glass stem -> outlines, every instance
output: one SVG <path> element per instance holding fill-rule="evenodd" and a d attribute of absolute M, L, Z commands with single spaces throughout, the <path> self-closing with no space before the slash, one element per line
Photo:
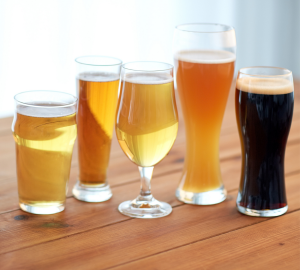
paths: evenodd
<path fill-rule="evenodd" d="M 154 198 L 153 197 L 151 193 L 151 184 L 150 184 L 152 177 L 154 167 L 139 167 L 139 170 L 141 178 L 141 188 L 139 197 L 136 199 L 139 201 L 150 201 Z"/>

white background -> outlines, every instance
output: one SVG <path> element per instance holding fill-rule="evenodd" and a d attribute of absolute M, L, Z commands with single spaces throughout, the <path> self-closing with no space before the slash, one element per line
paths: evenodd
<path fill-rule="evenodd" d="M 118 0 L 0 0 L 0 117 L 12 115 L 14 108 L 13 97 L 16 93 L 28 90 L 50 90 L 63 91 L 75 94 L 75 58 L 84 55 L 105 55 L 118 57 L 125 62 L 139 60 L 154 60 L 172 63 L 172 40 L 174 27 L 179 24 L 193 22 L 211 22 L 231 25 L 236 29 L 237 41 L 237 69 L 247 66 L 258 65 L 278 66 L 287 68 L 293 71 L 294 77 L 300 78 L 300 0 Z"/>

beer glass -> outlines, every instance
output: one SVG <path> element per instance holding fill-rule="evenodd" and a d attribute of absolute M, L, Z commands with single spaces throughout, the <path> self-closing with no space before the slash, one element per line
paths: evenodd
<path fill-rule="evenodd" d="M 122 214 L 133 217 L 142 218 L 156 218 L 165 216 L 171 213 L 172 207 L 168 204 L 164 202 L 160 202 L 153 198 L 150 188 L 150 183 L 152 176 L 154 166 L 158 163 L 167 155 L 175 141 L 178 129 L 178 117 L 173 84 L 173 66 L 169 64 L 156 62 L 133 62 L 122 65 L 121 82 L 121 90 L 118 105 L 116 119 L 116 132 L 118 141 L 123 151 L 130 160 L 138 166 L 141 178 L 141 184 L 140 195 L 132 201 L 126 201 L 120 204 L 118 209 Z"/>
<path fill-rule="evenodd" d="M 122 61 L 116 58 L 101 56 L 84 56 L 76 59 L 78 71 L 76 80 L 77 84 L 77 93 L 79 98 L 77 119 L 78 129 L 78 150 L 79 172 L 78 181 L 73 189 L 73 195 L 79 200 L 90 202 L 100 202 L 108 200 L 112 195 L 107 179 L 107 174 L 114 123 L 118 95 L 120 71 Z"/>
<path fill-rule="evenodd" d="M 12 126 L 12 130 L 16 148 L 16 162 L 18 183 L 19 203 L 21 209 L 27 212 L 35 214 L 52 214 L 63 211 L 65 207 L 65 202 L 70 171 L 71 161 L 74 143 L 77 135 L 76 117 L 77 103 L 77 98 L 69 94 L 60 92 L 50 91 L 31 91 L 19 93 L 15 97 L 15 112 Z"/>
<path fill-rule="evenodd" d="M 252 216 L 272 217 L 284 214 L 288 208 L 285 191 L 284 164 L 285 149 L 292 120 L 294 103 L 294 91 L 292 74 L 289 70 L 275 67 L 250 67 L 240 69 L 236 83 L 235 103 L 236 107 L 236 117 L 240 137 L 242 152 L 242 163 L 240 184 L 237 202 L 237 208 L 241 213 Z"/>
<path fill-rule="evenodd" d="M 179 94 L 184 120 L 186 139 L 186 150 L 183 171 L 180 180 L 179 186 L 176 192 L 176 197 L 181 201 L 192 204 L 203 205 L 207 205 L 219 203 L 226 199 L 226 191 L 223 185 L 220 169 L 219 154 L 219 140 L 222 121 L 228 96 L 231 86 L 234 73 L 236 43 L 235 32 L 233 28 L 229 26 L 217 24 L 186 24 L 177 26 L 175 30 L 173 45 L 173 52 L 175 65 L 177 89 Z"/>

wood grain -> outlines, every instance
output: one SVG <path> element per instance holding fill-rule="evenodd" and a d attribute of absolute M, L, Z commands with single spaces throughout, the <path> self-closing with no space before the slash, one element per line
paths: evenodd
<path fill-rule="evenodd" d="M 185 144 L 184 126 L 181 120 L 176 143 L 169 154 L 155 169 L 152 184 L 153 194 L 157 199 L 168 202 L 174 207 L 171 215 L 161 219 L 148 220 L 132 219 L 118 213 L 117 208 L 119 203 L 137 196 L 139 189 L 139 177 L 137 169 L 124 155 L 114 136 L 108 175 L 114 195 L 112 199 L 103 203 L 84 203 L 73 198 L 69 189 L 66 210 L 61 213 L 46 216 L 34 215 L 18 210 L 14 144 L 10 129 L 12 118 L 0 119 L 0 269 L 103 269 L 107 268 L 126 269 L 181 269 L 185 268 L 196 269 L 263 269 L 267 268 L 282 269 L 297 269 L 299 257 L 300 169 L 300 83 L 295 81 L 295 106 L 293 122 L 286 151 L 285 173 L 289 210 L 287 215 L 273 219 L 249 217 L 236 212 L 235 203 L 240 174 L 240 145 L 236 125 L 234 105 L 234 90 L 230 94 L 222 127 L 220 143 L 220 153 L 222 176 L 226 187 L 229 192 L 228 199 L 219 205 L 211 206 L 195 206 L 183 204 L 175 199 L 174 193 L 179 181 L 183 164 Z M 77 149 L 75 146 L 69 186 L 73 187 L 77 176 Z M 180 121 L 183 115 L 179 109 Z"/>
<path fill-rule="evenodd" d="M 140 269 L 202 269 L 250 269 L 248 270 L 257 269 L 300 269 L 300 236 L 300 229 L 299 224 L 300 210 L 280 217 L 280 223 L 277 218 L 269 220 L 247 227 L 243 228 L 190 244 L 136 261 L 111 269 L 119 270 Z"/>
<path fill-rule="evenodd" d="M 2 177 L 0 177 L 0 183 L 3 187 L 0 191 L 0 213 L 17 209 L 18 205 L 17 180 L 15 174 L 15 158 L 14 145 L 7 149 L 3 147 L 1 142 L 0 147 L 7 153 L 7 158 L 6 162 L 0 164 L 0 176 L 2 172 Z M 121 149 L 117 149 L 121 155 L 111 158 L 108 170 L 108 181 L 112 187 L 129 183 L 135 181 L 139 181 L 139 176 L 137 168 L 124 154 Z M 176 143 L 175 144 L 167 157 L 155 167 L 154 173 L 154 177 L 177 171 L 181 171 L 183 164 L 185 147 L 184 143 L 180 144 Z M 299 147 L 300 141 L 300 118 L 296 126 L 293 121 L 293 124 L 286 151 L 286 160 L 290 160 L 285 165 L 286 169 L 286 173 L 292 172 L 299 167 L 300 151 Z M 240 145 L 238 135 L 234 133 L 235 134 L 227 134 L 221 137 L 220 155 L 222 172 L 227 169 L 223 166 L 223 161 L 233 158 L 238 160 L 240 157 Z M 71 192 L 74 185 L 77 180 L 78 169 L 76 165 L 73 165 L 70 176 L 68 196 L 72 196 Z M 240 169 L 240 165 L 235 165 L 237 169 Z M 76 159 L 76 152 L 75 152 L 73 160 Z M 176 179 L 179 179 L 179 175 Z"/>
<path fill-rule="evenodd" d="M 122 158 L 116 159 L 110 163 L 109 170 L 109 180 L 111 186 L 114 187 L 134 182 L 139 182 L 139 174 L 136 166 L 132 164 L 123 154 Z M 177 185 L 180 178 L 180 173 L 183 165 L 184 155 L 184 145 L 175 145 L 169 155 L 154 169 L 154 179 L 159 176 L 168 174 L 174 172 L 180 172 L 174 177 Z M 18 209 L 18 201 L 17 182 L 16 177 L 8 179 L 0 180 L 2 188 L 0 190 L 0 213 Z M 238 187 L 237 180 L 238 182 L 240 171 L 240 155 L 233 157 L 233 161 L 226 162 L 227 158 L 221 161 L 221 169 L 226 188 L 230 190 Z M 285 173 L 288 174 L 298 170 L 300 167 L 300 141 L 299 143 L 288 145 L 286 149 L 286 156 Z M 72 168 L 69 185 L 68 197 L 72 197 L 72 188 L 77 180 L 77 168 Z M 232 181 L 234 178 L 236 181 Z"/>
<path fill-rule="evenodd" d="M 88 269 L 103 269 L 128 262 L 181 246 L 257 223 L 267 219 L 265 218 L 255 218 L 243 215 L 237 212 L 235 208 L 236 191 L 230 193 L 227 200 L 220 204 L 212 206 L 197 206 L 184 204 L 174 208 L 172 214 L 162 219 L 145 220 L 137 219 L 127 219 L 122 222 L 115 223 L 108 226 L 94 227 L 94 230 L 89 227 L 90 221 L 83 212 L 74 213 L 72 219 L 66 219 L 71 207 L 60 215 L 56 220 L 38 222 L 39 216 L 31 219 L 31 215 L 26 219 L 13 221 L 12 217 L 6 216 L 7 224 L 11 225 L 7 229 L 7 237 L 0 242 L 5 242 L 1 249 L 7 251 L 17 247 L 21 248 L 22 243 L 27 242 L 28 247 L 0 255 L 3 269 L 9 269 L 11 260 L 15 261 L 14 267 L 28 267 L 48 269 L 58 268 L 62 269 L 71 261 L 73 269 L 80 269 L 81 258 L 86 258 L 85 265 Z M 288 196 L 289 212 L 300 208 L 298 182 L 300 173 L 288 177 L 286 182 Z M 97 217 L 104 219 L 101 209 L 107 214 L 113 215 L 117 210 L 111 209 L 107 212 L 109 201 L 104 208 L 103 204 L 98 204 Z M 57 235 L 60 231 L 61 238 L 50 241 L 49 236 Z M 158 198 L 167 201 L 164 192 Z M 11 230 L 13 222 L 21 224 Z M 78 211 L 79 207 L 73 201 L 74 210 Z M 36 237 L 39 233 L 39 243 L 36 242 Z M 88 215 L 90 219 L 93 215 L 90 211 Z M 115 200 L 124 200 L 118 196 Z M 24 231 L 18 235 L 19 229 Z M 41 238 L 46 242 L 41 244 Z M 30 254 L 36 254 L 33 259 Z M 110 216 L 104 218 L 108 220 Z M 14 237 L 10 238 L 11 233 Z M 154 194 L 159 192 L 155 190 Z M 20 243 L 11 243 L 16 241 Z"/>

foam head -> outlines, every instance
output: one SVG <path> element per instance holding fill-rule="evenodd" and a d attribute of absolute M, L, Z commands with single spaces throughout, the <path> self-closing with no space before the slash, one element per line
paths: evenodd
<path fill-rule="evenodd" d="M 82 73 L 78 74 L 77 78 L 82 81 L 95 82 L 106 82 L 119 80 L 119 75 L 115 73 L 99 72 L 84 72 L 86 73 Z"/>
<path fill-rule="evenodd" d="M 62 117 L 70 115 L 75 113 L 76 111 L 76 106 L 63 106 L 66 104 L 56 103 L 47 104 L 45 103 L 31 103 L 33 104 L 28 104 L 29 106 L 18 104 L 16 109 L 17 113 L 28 116 L 35 117 L 45 118 Z"/>
<path fill-rule="evenodd" d="M 227 63 L 235 61 L 236 58 L 234 53 L 228 51 L 218 50 L 192 50 L 190 51 L 181 51 L 175 54 L 174 57 L 175 59 L 186 62 L 198 63 L 207 64 L 216 64 Z"/>
<path fill-rule="evenodd" d="M 168 83 L 173 82 L 173 78 L 170 74 L 166 73 L 128 73 L 124 75 L 123 80 L 124 81 L 131 83 L 138 84 L 145 84 L 149 85 L 154 84 L 164 84 Z"/>
<path fill-rule="evenodd" d="M 271 78 L 247 77 L 244 77 L 237 79 L 236 86 L 237 89 L 246 92 L 260 94 L 268 95 L 272 95 L 287 94 L 293 92 L 294 90 L 292 82 L 286 79 L 282 78 Z"/>

